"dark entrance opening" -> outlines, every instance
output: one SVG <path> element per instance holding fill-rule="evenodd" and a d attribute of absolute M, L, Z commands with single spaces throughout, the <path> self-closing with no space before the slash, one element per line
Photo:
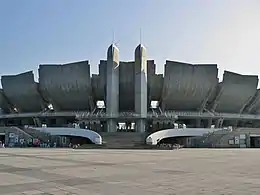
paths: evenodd
<path fill-rule="evenodd" d="M 190 138 L 185 136 L 184 136 L 181 136 L 177 137 L 171 137 L 165 138 L 159 141 L 161 142 L 158 143 L 163 144 L 178 144 L 186 146 L 187 144 L 187 138 Z"/>
<path fill-rule="evenodd" d="M 250 147 L 253 148 L 260 148 L 260 136 L 254 136 L 250 137 Z"/>
<path fill-rule="evenodd" d="M 72 145 L 80 144 L 78 145 L 89 144 L 94 144 L 89 138 L 77 136 L 65 136 L 69 139 L 69 143 L 74 144 Z"/>
<path fill-rule="evenodd" d="M 3 143 L 5 143 L 5 134 L 0 134 L 0 141 Z"/>

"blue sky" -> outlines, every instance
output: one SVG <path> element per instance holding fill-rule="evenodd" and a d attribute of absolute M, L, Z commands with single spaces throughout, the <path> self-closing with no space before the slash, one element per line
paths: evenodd
<path fill-rule="evenodd" d="M 114 30 L 116 39 L 119 43 L 120 55 L 121 60 L 133 60 L 135 48 L 139 42 L 140 27 L 142 31 L 142 43 L 147 47 L 148 57 L 157 61 L 157 72 L 163 72 L 163 66 L 166 59 L 195 63 L 217 63 L 220 70 L 220 78 L 224 69 L 244 74 L 260 74 L 260 1 L 256 0 L 156 0 L 76 0 L 25 0 L 21 1 L 15 0 L 0 0 L 0 75 L 7 74 L 17 74 L 32 69 L 37 76 L 37 69 L 39 64 L 48 63 L 64 63 L 86 59 L 90 60 L 92 72 L 97 73 L 99 59 L 106 59 L 106 49 L 111 44 Z"/>

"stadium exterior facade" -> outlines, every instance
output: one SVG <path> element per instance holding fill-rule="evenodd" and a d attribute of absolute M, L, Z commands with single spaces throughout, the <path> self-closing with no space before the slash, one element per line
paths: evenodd
<path fill-rule="evenodd" d="M 0 125 L 4 126 L 13 125 L 29 125 L 40 126 L 44 124 L 51 127 L 55 127 L 77 122 L 89 129 L 100 132 L 115 132 L 120 130 L 119 123 L 125 123 L 124 129 L 139 132 L 152 132 L 163 129 L 173 128 L 175 122 L 184 123 L 188 127 L 210 127 L 214 124 L 217 129 L 223 126 L 238 126 L 259 127 L 260 116 L 258 112 L 260 108 L 260 92 L 257 88 L 258 82 L 258 76 L 252 75 L 243 75 L 227 71 L 224 72 L 223 81 L 219 83 L 218 74 L 218 68 L 216 64 L 190 64 L 167 60 L 165 64 L 164 75 L 155 73 L 156 66 L 154 60 L 147 60 L 146 51 L 144 45 L 138 45 L 134 54 L 134 61 L 126 62 L 120 61 L 118 48 L 112 44 L 107 50 L 107 60 L 101 60 L 99 66 L 99 74 L 91 75 L 89 62 L 85 61 L 63 64 L 43 64 L 39 66 L 39 82 L 35 82 L 33 72 L 31 71 L 15 75 L 2 76 L 1 81 L 3 89 L 0 89 Z M 104 102 L 104 106 L 98 106 L 96 102 Z M 156 102 L 156 106 L 150 106 L 152 102 Z"/>

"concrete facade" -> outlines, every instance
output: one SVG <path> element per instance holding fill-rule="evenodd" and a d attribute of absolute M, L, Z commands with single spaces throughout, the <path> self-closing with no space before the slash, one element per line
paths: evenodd
<path fill-rule="evenodd" d="M 148 131 L 152 132 L 160 129 L 173 128 L 175 121 L 183 123 L 192 128 L 196 127 L 205 128 L 214 124 L 218 127 L 231 125 L 241 127 L 245 124 L 254 127 L 260 127 L 260 93 L 257 87 L 259 77 L 252 75 L 243 75 L 231 72 L 225 71 L 223 77 L 223 81 L 219 83 L 218 74 L 218 68 L 216 64 L 192 64 L 167 60 L 165 64 L 165 75 L 156 73 L 156 64 L 154 60 L 148 60 L 145 48 L 141 44 L 135 49 L 134 61 L 119 61 L 119 50 L 115 45 L 111 45 L 107 52 L 107 59 L 99 61 L 99 73 L 91 75 L 90 70 L 90 64 L 88 60 L 70 63 L 49 65 L 43 64 L 39 66 L 39 82 L 34 81 L 33 71 L 15 75 L 2 75 L 2 89 L 0 89 L 0 125 L 35 125 L 36 121 L 38 126 L 45 124 L 49 126 L 56 126 L 78 122 L 78 118 L 84 125 L 96 131 L 114 132 L 119 130 L 119 123 L 125 123 L 127 130 L 141 132 Z M 96 103 L 104 102 L 105 108 L 99 108 Z M 150 106 L 152 101 L 156 101 L 157 105 L 154 109 Z M 53 109 L 48 108 L 51 104 Z"/>

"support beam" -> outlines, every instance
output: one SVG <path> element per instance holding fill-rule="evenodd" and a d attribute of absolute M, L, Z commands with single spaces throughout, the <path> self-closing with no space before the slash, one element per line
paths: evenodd
<path fill-rule="evenodd" d="M 259 102 L 260 101 L 259 92 L 260 94 L 259 90 L 258 88 L 258 90 L 253 98 L 255 100 L 252 100 L 252 102 L 249 106 L 248 104 L 247 111 L 249 113 L 253 112 L 252 111 Z"/>
<path fill-rule="evenodd" d="M 216 112 L 215 111 L 218 105 L 219 101 L 220 98 L 223 93 L 224 89 L 223 84 L 222 85 L 221 83 L 220 88 L 216 97 L 213 103 L 213 105 L 211 109 L 212 112 Z"/>
<path fill-rule="evenodd" d="M 242 114 L 248 104 L 253 100 L 254 96 L 253 96 L 249 98 L 244 104 L 241 108 L 239 112 L 239 114 Z"/>
<path fill-rule="evenodd" d="M 90 108 L 91 111 L 95 110 L 95 106 L 93 97 L 90 95 L 88 98 L 88 100 Z"/>
<path fill-rule="evenodd" d="M 199 109 L 199 112 L 203 112 L 210 97 L 212 95 L 213 89 L 211 89 L 206 96 L 203 101 Z"/>

